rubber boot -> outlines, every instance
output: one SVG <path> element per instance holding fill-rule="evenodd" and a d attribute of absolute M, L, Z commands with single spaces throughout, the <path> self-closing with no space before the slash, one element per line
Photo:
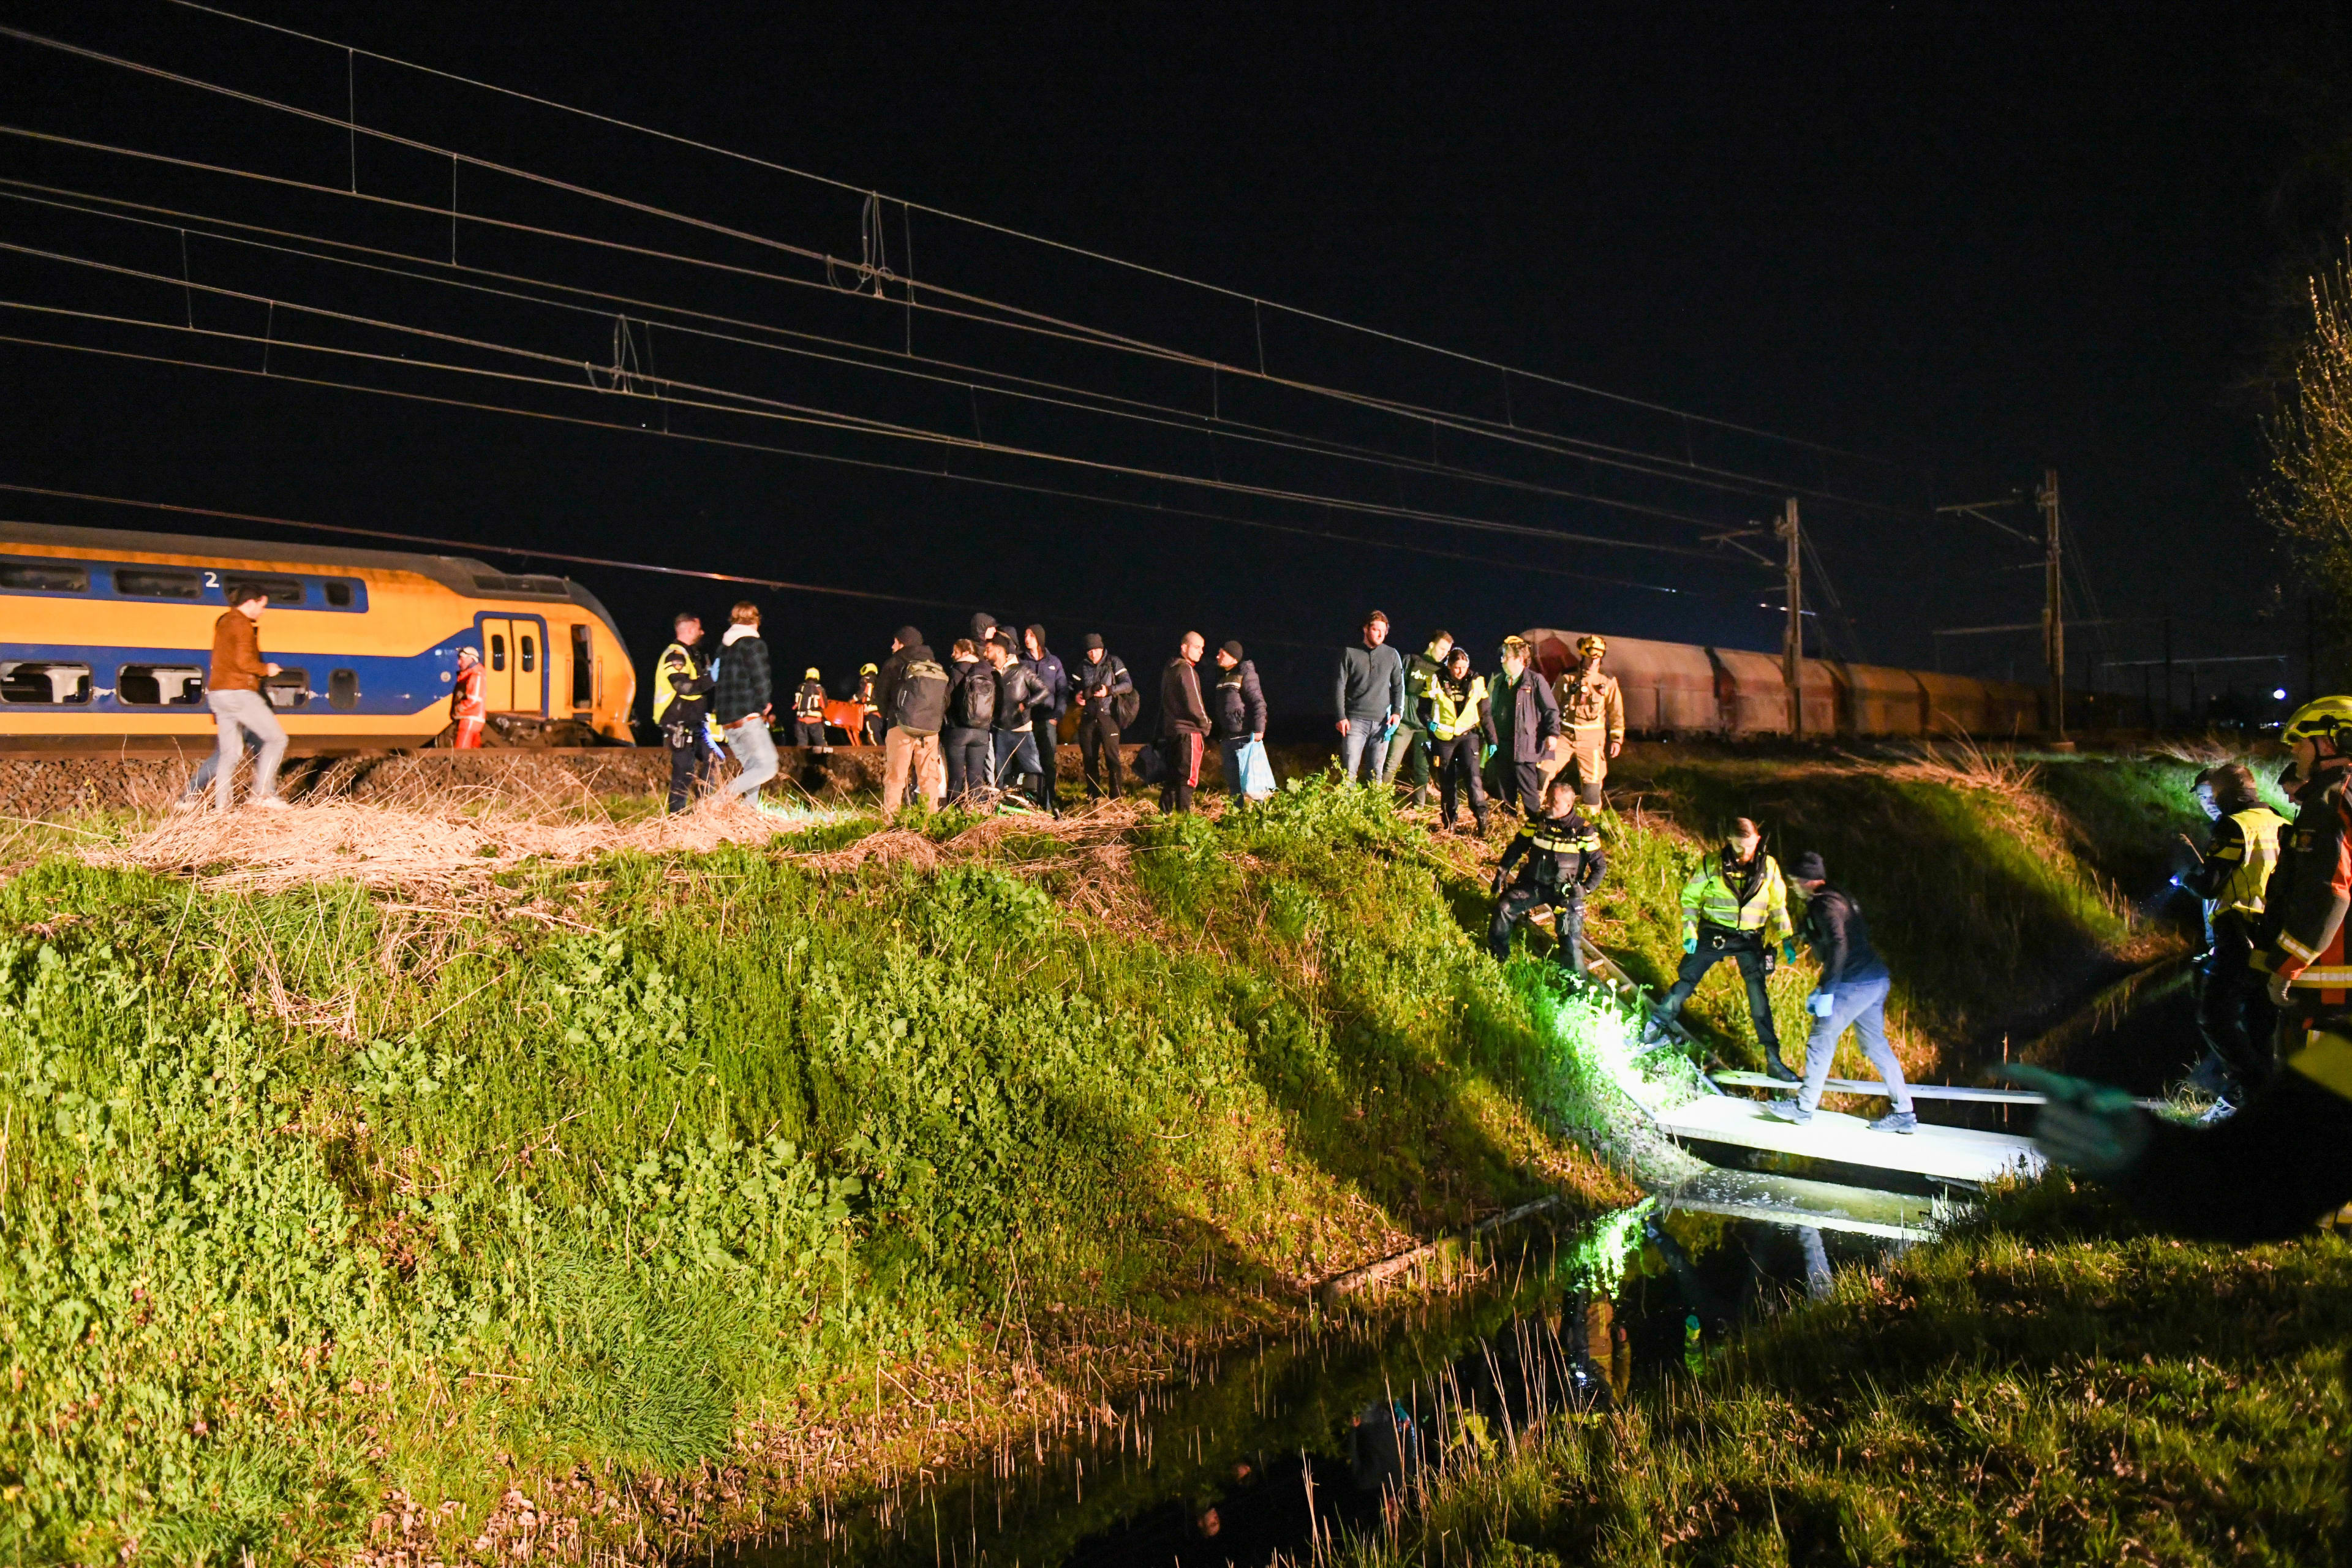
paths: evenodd
<path fill-rule="evenodd" d="M 1778 1047 L 1767 1048 L 1766 1074 L 1769 1078 L 1780 1082 L 1801 1082 L 1801 1076 L 1786 1066 Z"/>

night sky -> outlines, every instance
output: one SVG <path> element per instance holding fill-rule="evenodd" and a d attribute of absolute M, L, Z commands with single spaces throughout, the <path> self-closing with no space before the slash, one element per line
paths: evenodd
<path fill-rule="evenodd" d="M 504 566 L 535 547 L 907 595 L 914 604 L 761 591 L 780 668 L 818 664 L 834 683 L 910 619 L 940 640 L 974 608 L 1046 623 L 1063 652 L 1097 627 L 1135 665 L 1157 666 L 1185 626 L 1252 645 L 1279 710 L 1320 711 L 1329 654 L 1377 605 L 1412 647 L 1442 623 L 1489 655 L 1503 632 L 1538 624 L 1769 648 L 1778 642 L 1778 580 L 1700 536 L 1768 517 L 1794 488 L 1844 615 L 1820 619 L 1817 647 L 1885 663 L 1931 664 L 1930 628 L 2033 620 L 2040 603 L 2033 546 L 1929 508 L 2026 491 L 2054 465 L 2089 592 L 2073 613 L 2177 619 L 2181 654 L 2302 653 L 2302 597 L 2245 500 L 2303 214 L 2282 212 L 2341 40 L 2324 11 L 2257 5 L 2118 6 L 980 7 L 247 5 L 250 15 L 833 177 L 834 189 L 423 78 L 180 7 L 29 0 L 0 21 L 341 118 L 350 91 L 362 124 L 856 261 L 862 188 L 880 190 L 888 264 L 929 284 L 1245 367 L 1289 379 L 1438 410 L 1430 423 L 938 312 L 748 276 L 811 270 L 773 247 L 463 169 L 461 210 L 723 261 L 732 273 L 465 225 L 461 264 L 838 340 L 866 360 L 916 353 L 1187 411 L 1149 426 L 1014 397 L 976 374 L 916 381 L 658 330 L 630 340 L 637 369 L 790 404 L 1339 500 L 1334 509 L 589 392 L 615 357 L 613 310 L 560 310 L 194 238 L 193 282 L 530 347 L 576 384 L 500 384 L 274 346 L 282 340 L 421 356 L 423 340 L 16 255 L 0 257 L 0 298 L 270 338 L 272 379 L 0 343 L 0 480 L 471 540 Z M 404 208 L 0 137 L 0 175 L 25 184 L 307 234 L 446 263 L 447 161 L 155 79 L 0 40 L 0 121 L 393 199 Z M 148 227 L 0 200 L 0 240 L 176 276 L 180 219 Z M 604 596 L 645 666 L 678 605 L 721 616 L 735 589 L 560 565 Z M 9 310 L 0 331 L 258 369 L 253 343 Z M 13 518 L 265 536 L 270 531 L 9 495 Z M 289 372 L 531 407 L 597 427 L 293 384 Z M 950 221 L 935 207 L 1222 286 L 1210 294 Z M 1528 371 L 1521 379 L 1249 305 L 1255 296 Z M 2039 679 L 2038 643 L 2027 635 L 1953 646 L 1948 666 Z M 2148 658 L 2160 634 L 2151 619 L 2074 637 L 2075 659 Z M 1380 467 L 1251 444 L 1241 421 L 1381 453 Z M 1513 442 L 1513 426 L 1607 446 L 1606 464 Z M 1370 504 L 1506 522 L 1506 533 L 1349 509 Z M 720 441 L 799 447 L 912 472 L 747 450 Z M 1527 529 L 1603 536 L 1696 554 L 1545 541 Z M 1543 375 L 1703 417 L 1570 393 Z M 1129 506 L 1003 487 L 1083 489 Z"/>

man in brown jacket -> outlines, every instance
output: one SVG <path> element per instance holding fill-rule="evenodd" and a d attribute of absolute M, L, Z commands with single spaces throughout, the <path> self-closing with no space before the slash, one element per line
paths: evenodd
<path fill-rule="evenodd" d="M 1190 812 L 1194 790 L 1197 786 L 1209 722 L 1195 668 L 1205 647 L 1205 638 L 1196 631 L 1184 634 L 1178 653 L 1162 672 L 1160 724 L 1167 770 L 1160 800 L 1162 812 Z"/>
<path fill-rule="evenodd" d="M 1571 766 L 1586 809 L 1598 810 L 1602 805 L 1602 787 L 1609 763 L 1622 751 L 1625 731 L 1623 700 L 1618 681 L 1601 668 L 1607 647 L 1604 638 L 1595 635 L 1581 637 L 1576 647 L 1580 663 L 1559 677 L 1557 693 L 1562 730 L 1570 740 Z"/>
<path fill-rule="evenodd" d="M 257 624 L 268 604 L 268 590 L 249 584 L 232 583 L 227 593 L 232 605 L 215 622 L 205 701 L 216 718 L 217 740 L 213 783 L 215 810 L 226 813 L 231 805 L 235 768 L 248 732 L 260 742 L 248 803 L 257 807 L 278 809 L 286 805 L 277 795 L 277 773 L 289 740 L 261 690 L 263 680 L 280 672 L 279 665 L 263 659 L 258 647 Z"/>

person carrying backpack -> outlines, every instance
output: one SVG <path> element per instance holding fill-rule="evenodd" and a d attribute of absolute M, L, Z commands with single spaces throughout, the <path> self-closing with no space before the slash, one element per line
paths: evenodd
<path fill-rule="evenodd" d="M 885 815 L 894 815 L 908 795 L 910 784 L 929 808 L 937 809 L 947 793 L 940 735 L 946 718 L 949 675 L 936 661 L 918 627 L 902 626 L 893 637 L 893 653 L 877 673 L 876 701 L 885 724 L 885 769 L 881 805 Z"/>
<path fill-rule="evenodd" d="M 982 660 L 971 639 L 959 639 L 952 645 L 946 700 L 946 723 L 941 732 L 948 798 L 964 806 L 973 805 L 992 784 L 992 731 L 996 714 L 998 687 L 993 669 Z"/>
<path fill-rule="evenodd" d="M 1079 710 L 1078 734 L 1087 800 L 1120 797 L 1124 790 L 1120 734 L 1133 726 L 1139 708 L 1139 698 L 1127 666 L 1116 656 L 1108 653 L 1099 634 L 1088 634 L 1082 639 L 1082 658 L 1072 674 L 1072 701 Z"/>
<path fill-rule="evenodd" d="M 1000 791 L 1024 790 L 1042 808 L 1044 802 L 1040 786 L 1043 766 L 1036 743 L 1034 709 L 1048 699 L 1043 683 L 1030 668 L 1019 660 L 1011 636 L 1001 627 L 983 647 L 983 655 L 994 671 L 998 688 L 992 749 L 993 780 Z"/>

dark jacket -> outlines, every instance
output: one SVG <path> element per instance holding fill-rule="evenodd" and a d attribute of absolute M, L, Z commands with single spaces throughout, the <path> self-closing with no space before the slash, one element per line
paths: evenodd
<path fill-rule="evenodd" d="M 1889 973 L 1871 942 L 1860 902 L 1834 886 L 1825 885 L 1806 904 L 1801 932 L 1821 967 L 1819 989 L 1885 978 Z"/>
<path fill-rule="evenodd" d="M 691 646 L 674 641 L 666 647 L 657 663 L 654 718 L 662 726 L 683 725 L 690 733 L 700 733 L 709 716 L 711 695 L 715 688 L 707 650 L 698 643 Z"/>
<path fill-rule="evenodd" d="M 978 658 L 952 659 L 947 667 L 949 680 L 945 702 L 945 724 L 958 729 L 986 730 L 995 727 L 1000 710 L 999 689 L 992 668 Z"/>
<path fill-rule="evenodd" d="M 1512 763 L 1533 763 L 1541 759 L 1546 742 L 1559 733 L 1559 710 L 1549 683 L 1531 663 L 1525 667 L 1516 687 L 1509 686 L 1507 675 L 1498 671 L 1489 683 L 1489 708 L 1498 749 L 1506 749 Z"/>
<path fill-rule="evenodd" d="M 936 661 L 928 644 L 916 644 L 896 652 L 877 671 L 877 700 L 887 727 L 902 729 L 915 737 L 936 735 L 944 723 L 949 675 Z"/>
<path fill-rule="evenodd" d="M 2347 967 L 2346 932 L 2347 909 L 2352 910 L 2352 764 L 2331 757 L 2322 761 L 2294 795 L 2297 809 L 2294 822 L 2280 834 L 2279 860 L 2270 882 L 2263 931 L 2273 972 L 2294 978 L 2304 992 L 2347 988 L 2340 975 Z M 2320 972 L 2312 984 L 2299 981 L 2306 969 Z M 2320 976 L 2331 977 L 2327 987 L 2315 983 Z"/>
<path fill-rule="evenodd" d="M 1090 707 L 1120 692 L 1134 690 L 1130 673 L 1118 656 L 1106 652 L 1100 663 L 1090 663 L 1083 658 L 1067 668 L 1073 698 L 1083 694 Z"/>
<path fill-rule="evenodd" d="M 793 710 L 795 718 L 803 721 L 818 721 L 822 720 L 827 697 L 820 682 L 814 679 L 804 679 L 796 689 Z"/>
<path fill-rule="evenodd" d="M 994 727 L 998 731 L 1013 731 L 1032 728 L 1034 709 L 1048 699 L 1044 685 L 1027 665 L 1014 661 L 1000 671 L 992 671 L 997 684 Z"/>
<path fill-rule="evenodd" d="M 713 702 L 714 715 L 722 725 L 731 725 L 765 711 L 773 700 L 768 646 L 755 629 L 724 643 L 718 656 L 718 679 Z"/>
<path fill-rule="evenodd" d="M 2145 1219 L 2171 1232 L 2241 1244 L 2306 1235 L 2352 1194 L 2343 1151 L 2352 1144 L 2352 1100 L 2346 1097 L 2352 1041 L 2325 1030 L 2294 1055 L 2242 1111 L 2209 1127 L 2193 1127 L 2149 1117 L 2150 1143 L 2135 1168 L 2116 1181 L 2127 1203 Z"/>
<path fill-rule="evenodd" d="M 1518 880 L 1539 889 L 1582 894 L 1598 887 L 1606 874 L 1607 859 L 1597 832 L 1577 808 L 1572 807 L 1565 817 L 1539 817 L 1520 831 L 1508 845 L 1501 859 L 1501 871 L 1507 874 L 1524 856 L 1528 863 Z"/>
<path fill-rule="evenodd" d="M 1024 657 L 1019 662 L 1037 678 L 1046 693 L 1045 698 L 1032 707 L 1033 718 L 1041 721 L 1058 720 L 1069 706 L 1073 689 L 1070 677 L 1062 661 L 1048 649 L 1033 658 Z"/>
<path fill-rule="evenodd" d="M 1341 650 L 1335 680 L 1336 718 L 1349 720 L 1378 720 L 1404 711 L 1404 679 L 1402 660 L 1395 648 L 1385 644 L 1378 647 L 1354 647 Z"/>
<path fill-rule="evenodd" d="M 1426 730 L 1431 724 L 1429 700 L 1444 671 L 1442 666 L 1423 650 L 1412 655 L 1403 662 L 1404 705 L 1401 712 L 1401 723 L 1408 727 Z"/>
<path fill-rule="evenodd" d="M 1243 659 L 1229 670 L 1221 670 L 1210 699 L 1212 732 L 1220 739 L 1262 735 L 1266 727 L 1266 709 L 1261 684 L 1253 661 Z"/>
<path fill-rule="evenodd" d="M 1181 732 L 1205 735 L 1210 726 L 1200 690 L 1196 668 L 1180 655 L 1172 657 L 1163 671 L 1160 690 L 1160 731 L 1163 737 Z"/>

